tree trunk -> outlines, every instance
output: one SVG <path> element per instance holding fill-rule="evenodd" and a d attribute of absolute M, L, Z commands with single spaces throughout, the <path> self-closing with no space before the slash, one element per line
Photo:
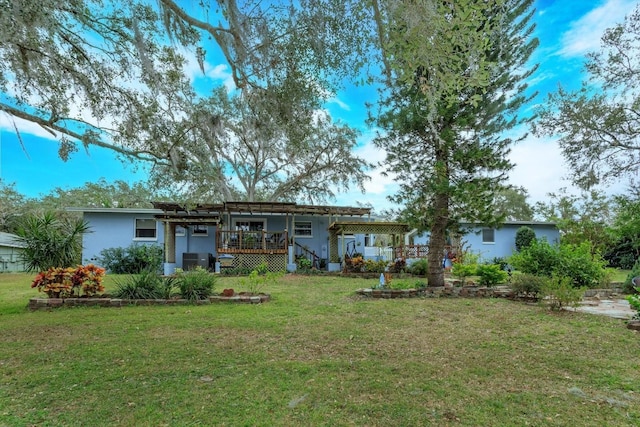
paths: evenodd
<path fill-rule="evenodd" d="M 443 261 L 446 242 L 446 233 L 448 221 L 448 208 L 449 198 L 447 194 L 437 194 L 434 199 L 434 212 L 435 214 L 430 233 L 428 259 L 428 271 L 427 276 L 428 286 L 439 287 L 444 286 L 444 274 Z"/>

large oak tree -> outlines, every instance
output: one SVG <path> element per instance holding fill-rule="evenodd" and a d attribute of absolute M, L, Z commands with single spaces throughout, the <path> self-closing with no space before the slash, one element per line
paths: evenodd
<path fill-rule="evenodd" d="M 247 163 L 234 164 L 225 147 L 230 147 L 229 134 L 237 134 L 237 121 L 208 108 L 221 100 L 217 91 L 196 91 L 190 76 L 186 72 L 188 54 L 205 70 L 208 50 L 218 52 L 226 61 L 235 85 L 234 99 L 260 99 L 260 120 L 243 124 L 247 133 L 254 133 L 255 147 L 271 153 L 285 146 L 289 150 L 314 141 L 313 151 L 334 153 L 329 157 L 315 156 L 316 165 L 326 160 L 322 169 L 312 168 L 318 179 L 347 185 L 352 182 L 361 185 L 365 177 L 362 171 L 363 161 L 352 156 L 348 162 L 336 162 L 336 153 L 347 153 L 355 144 L 354 131 L 329 120 L 317 120 L 317 112 L 348 76 L 352 76 L 365 61 L 364 49 L 367 33 L 357 30 L 367 9 L 353 6 L 358 3 L 333 0 L 311 0 L 279 2 L 220 0 L 185 4 L 170 0 L 118 2 L 109 0 L 56 0 L 22 1 L 0 0 L 0 111 L 39 125 L 59 141 L 60 156 L 65 159 L 80 147 L 96 145 L 109 148 L 127 158 L 150 161 L 157 167 L 152 172 L 155 177 L 166 177 L 167 166 L 171 168 L 173 182 L 197 178 L 196 188 L 218 188 L 215 194 L 251 199 L 257 197 L 253 187 L 244 185 L 245 176 L 220 176 L 244 168 Z M 317 182 L 299 179 L 284 198 L 322 199 L 332 195 L 331 191 L 318 192 Z M 289 159 L 288 173 L 307 169 L 310 154 Z M 262 140 L 261 129 L 248 130 L 249 123 L 260 125 L 267 123 L 279 137 Z M 231 194 L 222 183 L 243 181 L 240 194 Z M 260 180 L 265 177 L 254 170 Z"/>

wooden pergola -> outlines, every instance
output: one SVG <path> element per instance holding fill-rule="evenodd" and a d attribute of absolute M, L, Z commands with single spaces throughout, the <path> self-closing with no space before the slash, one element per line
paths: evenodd
<path fill-rule="evenodd" d="M 395 235 L 401 235 L 403 239 L 406 233 L 410 231 L 408 224 L 396 222 L 333 222 L 329 227 L 329 246 L 330 262 L 335 263 L 340 262 L 338 248 L 338 237 L 342 236 L 343 245 L 345 241 L 344 234 L 387 234 L 392 236 L 395 243 Z M 344 246 L 341 253 L 345 253 Z"/>
<path fill-rule="evenodd" d="M 165 223 L 165 263 L 176 263 L 175 229 L 179 225 L 185 226 L 202 224 L 220 227 L 224 225 L 229 226 L 231 214 L 277 214 L 286 215 L 285 224 L 289 224 L 289 217 L 293 221 L 296 215 L 312 216 L 316 215 L 327 216 L 330 224 L 332 217 L 359 216 L 371 215 L 371 208 L 321 205 L 308 205 L 285 202 L 229 202 L 214 204 L 182 204 L 167 202 L 153 202 L 154 208 L 162 210 L 161 214 L 155 215 L 155 219 Z M 288 244 L 296 244 L 289 241 L 288 230 L 276 231 L 270 230 L 269 235 L 255 236 L 254 243 L 250 246 L 241 244 L 234 246 L 229 244 L 230 239 L 224 238 L 238 232 L 234 230 L 223 230 L 217 229 L 217 233 L 220 238 L 216 238 L 216 253 L 221 254 L 271 255 L 286 257 Z M 338 257 L 336 236 L 336 245 L 330 251 L 331 257 Z M 358 224 L 375 224 L 367 222 Z"/>

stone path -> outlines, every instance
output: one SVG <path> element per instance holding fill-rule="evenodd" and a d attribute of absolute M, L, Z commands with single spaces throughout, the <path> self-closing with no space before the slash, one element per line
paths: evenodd
<path fill-rule="evenodd" d="M 635 310 L 631 308 L 629 302 L 624 299 L 595 299 L 587 298 L 582 301 L 580 306 L 574 309 L 569 307 L 568 310 L 571 310 L 588 313 L 608 316 L 619 319 L 631 319 L 635 313 Z"/>

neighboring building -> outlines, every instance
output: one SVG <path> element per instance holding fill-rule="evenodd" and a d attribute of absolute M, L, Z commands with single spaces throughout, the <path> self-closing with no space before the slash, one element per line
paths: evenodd
<path fill-rule="evenodd" d="M 24 245 L 18 240 L 18 236 L 8 233 L 0 232 L 0 272 L 21 272 L 26 270 L 25 263 L 22 256 Z"/>
<path fill-rule="evenodd" d="M 165 273 L 170 274 L 177 267 L 185 269 L 197 264 L 212 269 L 231 267 L 253 267 L 266 261 L 273 270 L 295 270 L 297 257 L 307 257 L 317 269 L 340 270 L 344 255 L 362 254 L 366 259 L 392 260 L 397 257 L 425 257 L 428 240 L 426 235 L 413 236 L 413 244 L 409 245 L 411 234 L 406 223 L 378 222 L 371 218 L 369 208 L 304 205 L 289 203 L 228 202 L 221 204 L 189 206 L 156 202 L 153 209 L 102 208 L 69 209 L 75 211 L 81 211 L 91 230 L 83 236 L 83 263 L 98 263 L 100 252 L 106 248 L 127 247 L 134 243 L 162 245 L 165 255 Z M 486 260 L 511 255 L 514 249 L 515 233 L 520 226 L 527 225 L 535 229 L 537 237 L 545 237 L 551 242 L 559 240 L 559 233 L 552 223 L 509 223 L 498 229 L 484 229 L 479 227 L 461 240 L 468 245 L 467 249 L 478 253 Z"/>
<path fill-rule="evenodd" d="M 560 233 L 555 223 L 546 222 L 524 221 L 507 221 L 498 228 L 489 228 L 479 224 L 465 223 L 461 225 L 463 230 L 467 230 L 463 236 L 459 236 L 450 243 L 454 246 L 461 247 L 468 251 L 476 254 L 480 256 L 480 261 L 491 261 L 495 258 L 505 258 L 511 256 L 515 251 L 515 239 L 518 229 L 525 226 L 534 230 L 537 239 L 543 239 L 552 244 L 559 244 L 560 238 Z M 427 244 L 429 239 L 428 233 L 413 236 L 413 243 L 418 245 L 423 244 Z"/>

